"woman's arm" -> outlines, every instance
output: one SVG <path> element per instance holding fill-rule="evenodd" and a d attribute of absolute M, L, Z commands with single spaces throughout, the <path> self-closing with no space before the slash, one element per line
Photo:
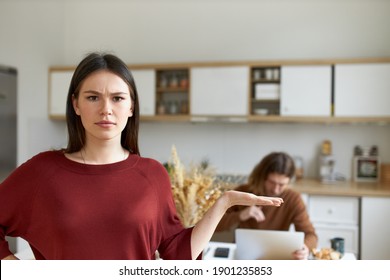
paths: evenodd
<path fill-rule="evenodd" d="M 9 255 L 6 257 L 1 260 L 19 260 L 16 256 L 11 254 L 12 255 Z"/>
<path fill-rule="evenodd" d="M 205 247 L 211 238 L 217 226 L 227 209 L 235 205 L 239 205 L 250 206 L 254 205 L 269 206 L 280 206 L 283 202 L 282 198 L 272 197 L 257 196 L 251 193 L 235 191 L 226 191 L 205 214 L 203 218 L 197 223 L 192 232 L 191 241 L 192 259 L 196 259 Z"/>

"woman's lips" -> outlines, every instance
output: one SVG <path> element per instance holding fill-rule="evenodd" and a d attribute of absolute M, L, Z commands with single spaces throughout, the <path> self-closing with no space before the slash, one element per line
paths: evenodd
<path fill-rule="evenodd" d="M 108 127 L 111 127 L 115 125 L 116 125 L 116 123 L 109 121 L 102 121 L 95 123 L 95 124 L 101 127 L 106 127 L 104 128 Z"/>

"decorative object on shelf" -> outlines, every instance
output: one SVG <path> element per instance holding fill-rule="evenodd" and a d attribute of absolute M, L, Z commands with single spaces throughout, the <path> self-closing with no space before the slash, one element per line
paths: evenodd
<path fill-rule="evenodd" d="M 159 82 L 159 87 L 164 88 L 166 88 L 168 85 L 168 80 L 166 76 L 162 74 L 161 74 Z"/>
<path fill-rule="evenodd" d="M 273 78 L 273 70 L 270 68 L 265 70 L 265 75 L 267 80 L 272 80 Z"/>
<path fill-rule="evenodd" d="M 177 76 L 177 75 L 174 74 L 174 76 L 173 74 L 170 80 L 169 86 L 172 88 L 177 88 L 179 85 L 179 80 Z"/>
<path fill-rule="evenodd" d="M 163 115 L 166 114 L 166 107 L 163 101 L 160 101 L 157 108 L 157 112 L 159 115 Z"/>
<path fill-rule="evenodd" d="M 278 100 L 280 97 L 280 85 L 276 84 L 262 84 L 260 83 L 255 85 L 255 99 L 266 100 Z"/>
<path fill-rule="evenodd" d="M 180 114 L 188 114 L 188 101 L 184 100 L 185 101 L 181 101 L 180 106 Z"/>
<path fill-rule="evenodd" d="M 273 73 L 272 78 L 273 76 L 273 80 L 279 80 L 280 78 L 280 70 L 278 68 L 274 68 L 276 69 L 273 69 Z"/>
<path fill-rule="evenodd" d="M 186 170 L 179 157 L 175 146 L 172 146 L 171 159 L 165 166 L 169 174 L 171 181 L 173 195 L 178 215 L 184 227 L 189 227 L 193 226 L 202 218 L 205 213 L 216 201 L 226 188 L 225 184 L 217 179 L 214 169 L 210 166 L 208 161 L 206 159 L 197 165 L 191 165 L 190 169 Z"/>
<path fill-rule="evenodd" d="M 185 75 L 184 74 L 180 80 L 180 87 L 184 89 L 187 89 L 189 85 L 188 77 Z"/>
<path fill-rule="evenodd" d="M 177 101 L 171 101 L 169 104 L 169 113 L 172 114 L 178 114 L 179 112 L 179 105 Z"/>

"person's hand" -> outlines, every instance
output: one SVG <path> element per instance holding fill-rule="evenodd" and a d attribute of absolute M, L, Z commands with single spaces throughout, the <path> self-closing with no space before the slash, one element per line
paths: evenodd
<path fill-rule="evenodd" d="M 257 196 L 251 193 L 244 192 L 232 190 L 224 192 L 224 196 L 226 197 L 227 201 L 227 208 L 237 205 L 246 206 L 274 206 L 278 207 L 279 206 L 283 203 L 283 199 L 278 197 Z"/>
<path fill-rule="evenodd" d="M 299 250 L 297 250 L 292 253 L 293 255 L 293 259 L 298 260 L 307 260 L 309 256 L 309 251 L 308 247 L 304 244 L 303 248 Z"/>
<path fill-rule="evenodd" d="M 240 221 L 244 221 L 248 220 L 252 218 L 256 220 L 257 222 L 261 222 L 265 220 L 265 216 L 260 206 L 251 206 L 247 207 L 240 212 L 239 217 Z"/>

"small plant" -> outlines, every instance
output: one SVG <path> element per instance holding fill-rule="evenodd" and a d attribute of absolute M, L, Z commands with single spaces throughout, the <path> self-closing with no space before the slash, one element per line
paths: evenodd
<path fill-rule="evenodd" d="M 178 215 L 184 227 L 189 227 L 193 226 L 202 218 L 205 213 L 215 202 L 223 192 L 224 186 L 222 182 L 216 180 L 215 170 L 211 167 L 208 160 L 203 160 L 199 165 L 191 165 L 188 171 L 181 162 L 174 145 L 172 148 L 172 160 L 164 164 L 164 165 L 168 172 L 171 180 L 173 195 Z"/>

